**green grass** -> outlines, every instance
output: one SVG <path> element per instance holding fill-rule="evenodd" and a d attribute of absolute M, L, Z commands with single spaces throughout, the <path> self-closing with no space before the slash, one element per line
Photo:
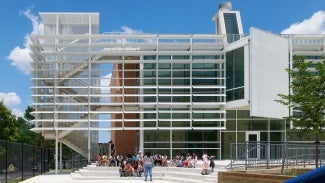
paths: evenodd
<path fill-rule="evenodd" d="M 20 176 L 20 178 L 13 179 L 9 179 L 8 178 L 7 183 L 18 183 L 22 181 L 21 178 Z M 24 177 L 24 180 L 26 180 L 30 178 L 32 178 L 32 176 L 28 177 Z"/>

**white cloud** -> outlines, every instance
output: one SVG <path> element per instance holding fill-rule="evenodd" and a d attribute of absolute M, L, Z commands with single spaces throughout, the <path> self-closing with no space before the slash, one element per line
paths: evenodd
<path fill-rule="evenodd" d="M 14 92 L 9 92 L 11 93 L 0 93 L 0 101 L 2 101 L 6 107 L 8 107 L 14 115 L 18 117 L 22 117 L 24 116 L 24 112 L 19 109 L 15 108 L 15 106 L 18 106 L 21 102 L 21 100 L 19 96 Z"/>
<path fill-rule="evenodd" d="M 31 21 L 33 28 L 33 29 L 30 33 L 26 34 L 24 39 L 23 47 L 17 46 L 12 50 L 7 58 L 8 59 L 12 61 L 12 65 L 25 74 L 29 74 L 32 68 L 31 67 L 30 63 L 32 60 L 30 56 L 31 51 L 29 45 L 31 41 L 29 37 L 30 35 L 39 34 L 43 34 L 44 30 L 44 25 L 40 22 L 38 17 L 32 14 L 30 10 L 28 10 L 21 12 Z"/>
<path fill-rule="evenodd" d="M 325 11 L 319 11 L 315 13 L 308 19 L 306 19 L 301 22 L 296 23 L 292 24 L 289 28 L 285 29 L 280 33 L 283 34 L 324 34 L 325 32 Z"/>
<path fill-rule="evenodd" d="M 17 46 L 12 50 L 7 58 L 12 61 L 11 65 L 17 67 L 17 69 L 21 71 L 25 74 L 29 74 L 31 70 L 31 66 L 30 64 L 32 60 L 29 54 L 30 52 L 30 50 L 29 49 L 25 47 L 26 48 L 21 48 L 18 46 Z"/>
<path fill-rule="evenodd" d="M 121 26 L 121 31 L 122 29 L 121 33 L 128 34 L 142 34 L 144 33 L 140 30 L 136 30 L 129 27 L 125 25 Z M 122 39 L 117 39 L 116 42 L 119 43 L 123 43 L 124 40 L 125 42 L 125 40 L 121 38 Z"/>
<path fill-rule="evenodd" d="M 7 107 L 11 107 L 19 105 L 21 101 L 20 97 L 14 92 L 9 92 L 11 93 L 0 93 L 0 101 L 3 101 L 4 103 Z"/>
<path fill-rule="evenodd" d="M 12 108 L 12 113 L 17 117 L 24 117 L 24 112 L 19 109 L 14 108 L 13 110 Z"/>
<path fill-rule="evenodd" d="M 140 34 L 144 33 L 140 30 L 136 30 L 124 25 L 124 26 L 121 27 L 122 31 L 126 33 L 127 34 Z"/>

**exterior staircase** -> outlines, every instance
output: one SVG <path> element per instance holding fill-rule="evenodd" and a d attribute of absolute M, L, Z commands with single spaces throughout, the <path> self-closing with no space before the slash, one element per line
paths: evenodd
<path fill-rule="evenodd" d="M 65 138 L 61 139 L 60 141 L 66 145 L 70 148 L 82 155 L 83 157 L 87 157 L 87 151 L 86 151 L 82 148 L 78 146 L 74 143 Z"/>
<path fill-rule="evenodd" d="M 161 180 L 171 182 L 202 183 L 216 183 L 218 179 L 218 171 L 227 171 L 224 167 L 226 163 L 219 164 L 216 160 L 216 166 L 213 173 L 209 169 L 210 175 L 201 175 L 202 165 L 198 161 L 199 165 L 195 168 L 191 168 L 175 167 L 171 166 L 167 167 L 154 167 L 152 171 L 153 173 L 153 180 Z M 105 180 L 109 181 L 124 180 L 129 180 L 130 182 L 135 181 L 140 181 L 144 179 L 144 177 L 120 177 L 119 172 L 119 167 L 98 167 L 94 164 L 91 164 L 70 174 L 73 180 Z"/>

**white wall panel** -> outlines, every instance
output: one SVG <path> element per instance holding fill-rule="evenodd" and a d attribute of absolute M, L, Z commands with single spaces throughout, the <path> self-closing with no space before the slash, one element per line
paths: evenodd
<path fill-rule="evenodd" d="M 279 99 L 278 94 L 288 94 L 288 75 L 285 69 L 288 68 L 289 57 L 288 46 L 288 40 L 277 35 L 262 31 L 252 27 L 250 30 L 251 39 L 250 62 L 250 102 L 251 116 L 267 117 L 274 118 L 282 118 L 288 115 L 288 108 L 274 100 Z"/>

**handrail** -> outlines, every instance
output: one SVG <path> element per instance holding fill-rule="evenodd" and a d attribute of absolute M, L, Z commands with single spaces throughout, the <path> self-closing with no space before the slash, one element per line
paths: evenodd
<path fill-rule="evenodd" d="M 288 154 L 284 162 L 284 166 L 299 166 L 314 165 L 316 153 L 315 152 L 315 143 L 290 143 L 286 145 L 290 147 L 288 147 L 286 151 L 285 146 L 285 142 L 275 142 L 271 143 L 267 142 L 261 142 L 253 143 L 235 143 L 231 144 L 231 160 L 229 164 L 224 167 L 227 169 L 238 167 L 245 167 L 246 169 L 249 167 L 264 167 L 268 168 L 270 166 L 281 166 L 283 162 L 282 161 L 284 154 Z M 257 152 L 259 156 L 255 159 L 249 159 L 248 154 L 254 151 L 260 151 Z M 325 150 L 325 146 L 320 144 L 320 152 Z M 325 158 L 321 153 L 320 161 L 323 162 Z M 252 147 L 250 148 L 248 144 L 256 144 L 256 147 Z M 285 150 L 287 153 L 284 153 Z M 235 151 L 232 149 L 236 149 Z"/>

